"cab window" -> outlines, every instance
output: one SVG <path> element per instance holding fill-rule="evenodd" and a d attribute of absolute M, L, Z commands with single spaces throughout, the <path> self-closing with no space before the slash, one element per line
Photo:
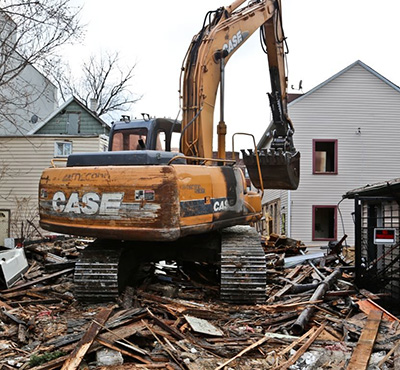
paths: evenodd
<path fill-rule="evenodd" d="M 156 148 L 156 150 L 165 151 L 166 151 L 166 135 L 164 131 L 159 131 L 157 135 Z"/>
<path fill-rule="evenodd" d="M 112 151 L 136 150 L 141 150 L 146 149 L 142 146 L 146 143 L 147 132 L 147 128 L 135 128 L 137 129 L 124 130 L 113 134 Z"/>

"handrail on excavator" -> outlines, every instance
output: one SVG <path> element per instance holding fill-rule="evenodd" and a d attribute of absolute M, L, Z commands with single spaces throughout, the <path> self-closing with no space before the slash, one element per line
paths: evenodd
<path fill-rule="evenodd" d="M 66 158 L 53 158 L 52 160 L 51 158 L 50 164 L 51 162 L 51 167 L 54 168 L 56 168 L 57 167 L 55 163 L 56 162 L 64 162 L 66 163 L 68 159 Z"/>
<path fill-rule="evenodd" d="M 254 154 L 255 152 L 257 166 L 260 183 L 260 189 L 263 193 L 264 192 L 264 188 L 263 183 L 261 169 L 259 156 L 255 139 L 254 135 L 253 135 L 249 133 L 237 132 L 239 133 L 234 133 L 232 136 L 232 152 L 235 153 L 234 148 L 234 139 L 235 135 L 240 135 L 251 136 L 253 140 L 254 148 Z"/>
<path fill-rule="evenodd" d="M 212 162 L 223 163 L 232 163 L 232 164 L 236 163 L 236 160 L 221 159 L 213 158 L 204 158 L 200 157 L 188 156 L 177 155 L 169 160 L 168 165 L 169 165 L 174 161 L 178 159 L 188 159 L 198 161 L 203 161 L 203 165 L 204 164 L 207 162 Z"/>

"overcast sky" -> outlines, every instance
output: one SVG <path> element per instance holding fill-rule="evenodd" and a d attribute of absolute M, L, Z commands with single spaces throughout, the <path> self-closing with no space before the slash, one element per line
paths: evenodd
<path fill-rule="evenodd" d="M 74 68 L 78 72 L 82 57 L 108 50 L 120 52 L 124 64 L 136 63 L 132 91 L 144 97 L 132 107 L 131 115 L 139 118 L 142 111 L 154 116 L 175 118 L 179 112 L 178 88 L 181 65 L 192 38 L 200 30 L 206 12 L 231 3 L 218 0 L 148 0 L 114 0 L 110 2 L 95 0 L 74 0 L 84 6 L 81 19 L 88 25 L 85 43 L 68 49 L 68 55 Z M 355 0 L 339 1 L 317 0 L 282 0 L 283 25 L 289 48 L 288 61 L 289 86 L 298 87 L 299 81 L 303 80 L 303 93 L 308 91 L 357 60 L 362 61 L 395 84 L 400 85 L 400 52 L 399 47 L 400 23 L 398 19 L 400 12 L 400 1 L 396 0 Z M 268 68 L 266 57 L 261 50 L 257 31 L 231 58 L 226 68 L 225 119 L 228 126 L 228 142 L 235 131 L 252 130 L 258 140 L 270 121 L 270 114 L 266 92 L 270 91 Z"/>

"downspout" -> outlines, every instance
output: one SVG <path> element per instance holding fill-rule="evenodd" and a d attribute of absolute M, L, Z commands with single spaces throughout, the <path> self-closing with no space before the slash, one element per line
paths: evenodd
<path fill-rule="evenodd" d="M 287 222 L 287 237 L 291 237 L 291 192 L 292 191 L 288 190 L 288 206 L 287 211 L 288 209 Z"/>

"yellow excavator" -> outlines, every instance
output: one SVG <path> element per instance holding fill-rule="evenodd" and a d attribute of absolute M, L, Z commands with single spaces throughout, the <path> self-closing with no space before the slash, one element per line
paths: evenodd
<path fill-rule="evenodd" d="M 95 241 L 85 249 L 75 267 L 75 296 L 88 302 L 115 299 L 124 287 L 134 279 L 139 264 L 144 261 L 170 260 L 214 263 L 219 268 L 221 299 L 237 303 L 252 303 L 265 301 L 266 275 L 265 257 L 258 233 L 248 225 L 262 218 L 261 201 L 264 188 L 296 189 L 299 182 L 299 153 L 293 145 L 293 127 L 287 112 L 287 82 L 285 74 L 285 38 L 283 33 L 280 0 L 266 0 L 252 1 L 245 5 L 243 0 L 237 0 L 232 4 L 207 13 L 201 30 L 193 39 L 184 60 L 181 79 L 182 122 L 144 115 L 142 120 L 124 120 L 114 123 L 110 133 L 109 151 L 101 153 L 77 153 L 69 156 L 66 167 L 48 168 L 42 174 L 39 191 L 40 226 L 44 229 L 58 233 L 95 237 Z M 225 150 L 224 93 L 225 65 L 231 57 L 257 29 L 260 29 L 261 41 L 268 58 L 272 91 L 269 95 L 274 129 L 269 149 L 241 151 L 252 182 L 258 191 L 249 190 L 242 170 L 235 159 L 227 159 Z M 220 120 L 217 126 L 218 152 L 215 156 L 212 151 L 214 110 L 218 89 L 220 96 Z M 180 133 L 179 152 L 172 151 L 171 137 L 173 133 Z"/>

